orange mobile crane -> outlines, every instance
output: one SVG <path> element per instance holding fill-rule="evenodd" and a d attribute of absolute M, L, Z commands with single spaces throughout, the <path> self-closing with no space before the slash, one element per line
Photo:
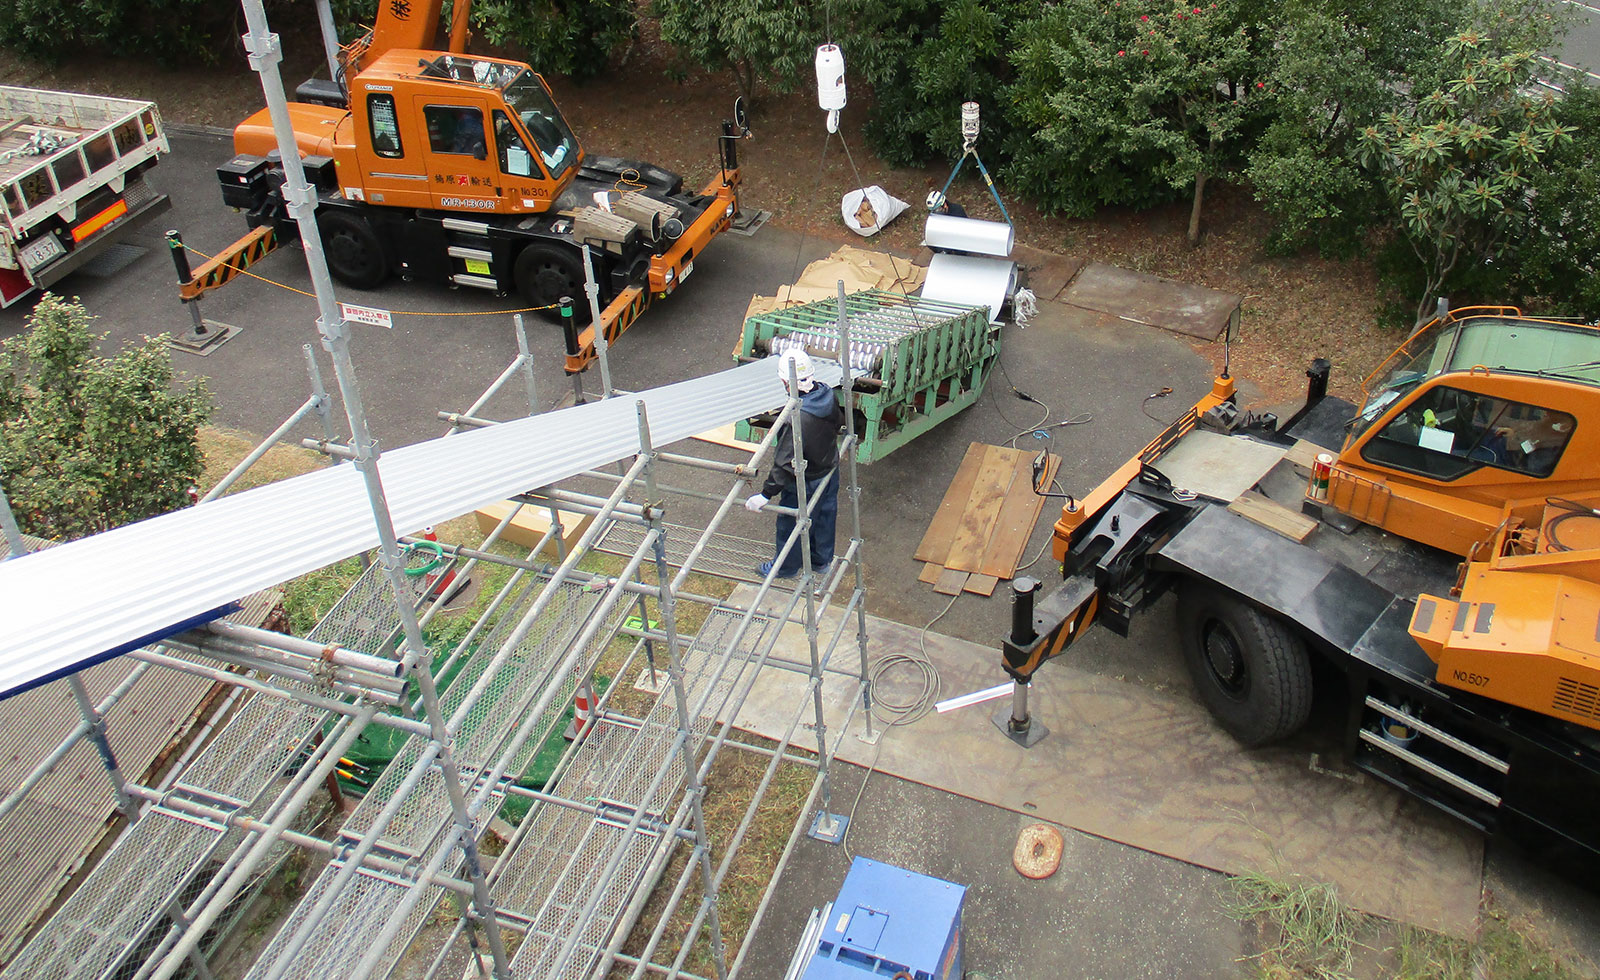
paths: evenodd
<path fill-rule="evenodd" d="M 338 83 L 308 82 L 288 106 L 296 142 L 317 200 L 317 218 L 331 275 L 347 285 L 370 290 L 394 275 L 518 295 L 552 319 L 561 298 L 576 299 L 576 320 L 588 324 L 582 246 L 589 245 L 602 309 L 598 326 L 614 341 L 653 300 L 674 292 L 693 271 L 695 259 L 715 236 L 728 229 L 738 208 L 737 140 L 747 133 L 741 104 L 735 104 L 735 121 L 722 123 L 719 171 L 699 194 L 685 192 L 681 176 L 644 162 L 589 155 L 567 124 L 543 79 L 523 63 L 465 55 L 467 3 L 456 3 L 447 51 L 425 49 L 440 26 L 442 0 L 381 4 L 375 29 L 342 50 Z M 282 193 L 282 169 L 271 159 L 276 146 L 268 111 L 264 108 L 235 127 L 235 157 L 218 170 L 225 203 L 246 212 L 252 233 L 197 271 L 184 295 L 195 296 L 296 233 Z M 580 371 L 595 357 L 591 323 L 567 358 L 567 371 Z"/>
<path fill-rule="evenodd" d="M 1327 361 L 1315 363 L 1307 405 L 1285 422 L 1240 410 L 1226 367 L 1207 395 L 1085 498 L 1068 500 L 1054 529 L 1054 555 L 1062 561 L 1063 585 L 1036 604 L 1036 582 L 1018 580 L 1011 636 L 1002 643 L 1004 669 L 1018 684 L 1013 708 L 996 723 L 1025 745 L 1039 735 L 1026 707 L 1026 683 L 1096 621 L 1125 636 L 1131 616 L 1167 592 L 1176 592 L 1179 640 L 1198 695 L 1222 727 L 1248 747 L 1287 737 L 1307 722 L 1315 677 L 1343 677 L 1347 698 L 1345 749 L 1358 767 L 1486 831 L 1516 839 L 1539 854 L 1592 867 L 1600 857 L 1600 555 L 1600 327 L 1524 316 L 1509 306 L 1449 311 L 1420 327 L 1366 382 L 1361 406 L 1326 396 Z"/>

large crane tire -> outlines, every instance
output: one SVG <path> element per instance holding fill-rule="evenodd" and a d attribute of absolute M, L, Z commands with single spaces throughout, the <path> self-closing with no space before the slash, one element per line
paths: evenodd
<path fill-rule="evenodd" d="M 575 324 L 581 327 L 587 325 L 591 319 L 590 307 L 584 290 L 585 280 L 580 260 L 572 251 L 558 246 L 535 243 L 527 246 L 517 257 L 513 270 L 515 285 L 523 300 L 531 307 L 545 307 L 537 310 L 538 316 L 558 324 L 562 319 L 556 304 L 564 296 L 573 300 Z"/>
<path fill-rule="evenodd" d="M 382 245 L 369 223 L 361 216 L 342 210 L 326 210 L 317 219 L 329 273 L 343 284 L 359 289 L 374 289 L 388 278 L 390 269 Z"/>
<path fill-rule="evenodd" d="M 1312 671 L 1306 643 L 1288 624 L 1219 588 L 1199 583 L 1187 583 L 1178 590 L 1177 621 L 1184 658 L 1199 697 L 1221 726 L 1246 748 L 1281 740 L 1299 730 L 1306 722 L 1312 703 Z"/>

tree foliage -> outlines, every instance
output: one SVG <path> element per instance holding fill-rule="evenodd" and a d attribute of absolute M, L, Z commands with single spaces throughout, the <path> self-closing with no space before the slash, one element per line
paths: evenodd
<path fill-rule="evenodd" d="M 214 63 L 240 31 L 233 28 L 241 17 L 237 4 L 221 4 L 208 0 L 87 0 L 75 3 L 62 3 L 57 0 L 12 0 L 0 5 L 0 43 L 27 55 L 56 64 L 69 56 L 84 51 L 123 56 L 148 56 L 163 64 Z"/>
<path fill-rule="evenodd" d="M 613 52 L 632 37 L 638 22 L 633 0 L 583 0 L 579 2 L 559 2 L 555 0 L 476 0 L 472 8 L 471 19 L 484 39 L 495 45 L 515 45 L 526 50 L 531 64 L 537 71 L 558 73 L 581 79 L 597 76 L 607 68 Z"/>
<path fill-rule="evenodd" d="M 1354 255 L 1368 227 L 1383 220 L 1386 202 L 1376 179 L 1357 162 L 1356 145 L 1359 132 L 1396 107 L 1414 84 L 1433 86 L 1440 80 L 1428 77 L 1438 61 L 1437 52 L 1454 29 L 1461 9 L 1460 0 L 1371 0 L 1359 5 L 1330 6 L 1313 0 L 1290 0 L 1280 9 L 1276 44 L 1266 88 L 1270 94 L 1272 121 L 1250 155 L 1247 173 L 1257 198 L 1274 222 L 1268 248 L 1281 254 L 1311 245 L 1327 257 Z"/>
<path fill-rule="evenodd" d="M 1039 5 L 1031 0 L 957 0 L 943 5 L 924 3 L 893 4 L 864 0 L 848 10 L 852 26 L 844 52 L 872 90 L 873 105 L 866 130 L 878 154 L 893 165 L 909 165 L 954 157 L 961 150 L 960 109 L 963 102 L 975 101 L 981 106 L 984 147 L 1000 147 L 1005 140 L 1009 119 L 1003 92 L 1011 76 L 1009 26 L 1029 17 Z"/>
<path fill-rule="evenodd" d="M 653 0 L 652 11 L 658 22 L 662 39 L 675 47 L 681 65 L 732 71 L 742 95 L 754 100 L 758 83 L 780 92 L 795 91 L 813 63 L 815 46 L 825 34 L 824 12 L 810 5 L 779 0 Z"/>
<path fill-rule="evenodd" d="M 1224 0 L 1199 6 L 1167 0 L 1124 0 L 1107 5 L 1097 0 L 1061 0 L 1017 30 L 1016 81 L 1009 91 L 1016 119 L 1009 148 L 1011 180 L 1049 209 L 1082 216 L 1103 205 L 1150 206 L 1192 191 L 1197 209 L 1206 178 L 1227 172 L 1241 156 L 1240 134 L 1259 97 L 1257 40 L 1246 17 L 1250 9 L 1237 0 Z"/>
<path fill-rule="evenodd" d="M 1600 214 L 1600 91 L 1576 80 L 1555 107 L 1555 122 L 1571 132 L 1571 138 L 1559 142 L 1532 173 L 1528 198 L 1532 210 L 1530 231 L 1511 243 L 1510 253 L 1503 258 L 1519 300 L 1547 312 L 1590 319 L 1600 318 L 1600 224 L 1594 217 Z"/>
<path fill-rule="evenodd" d="M 1502 244 L 1531 228 L 1530 186 L 1533 174 L 1555 149 L 1572 138 L 1572 128 L 1555 119 L 1555 97 L 1547 91 L 1535 93 L 1536 50 L 1517 26 L 1498 16 L 1448 38 L 1442 51 L 1445 80 L 1437 87 L 1412 89 L 1401 108 L 1362 130 L 1358 150 L 1363 164 L 1378 174 L 1398 218 L 1398 227 L 1420 264 L 1423 282 L 1417 301 L 1418 318 L 1427 313 L 1458 269 L 1466 272 L 1498 258 Z"/>
<path fill-rule="evenodd" d="M 210 401 L 203 380 L 177 387 L 164 338 L 150 338 L 111 357 L 98 357 L 88 326 L 91 318 L 81 305 L 46 294 L 29 318 L 28 330 L 0 345 L 0 478 L 23 531 L 48 538 L 69 540 L 184 506 L 203 466 L 195 435 L 209 415 Z"/>

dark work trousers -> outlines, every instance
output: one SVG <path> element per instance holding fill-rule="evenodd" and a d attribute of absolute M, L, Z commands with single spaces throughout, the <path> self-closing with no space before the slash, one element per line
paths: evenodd
<path fill-rule="evenodd" d="M 838 500 L 838 479 L 836 470 L 831 470 L 819 478 L 807 479 L 807 504 L 816 499 L 815 507 L 811 510 L 810 544 L 813 570 L 818 570 L 827 566 L 833 560 Z M 778 577 L 788 577 L 797 574 L 802 568 L 802 545 L 797 541 L 778 570 Z M 796 518 L 781 513 L 776 516 L 776 549 L 780 551 L 796 526 Z M 778 503 L 783 507 L 798 508 L 798 497 L 794 484 L 783 487 Z"/>

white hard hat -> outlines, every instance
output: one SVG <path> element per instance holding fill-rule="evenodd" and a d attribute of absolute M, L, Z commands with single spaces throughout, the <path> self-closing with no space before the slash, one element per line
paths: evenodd
<path fill-rule="evenodd" d="M 800 391 L 809 392 L 814 385 L 814 365 L 808 354 L 802 349 L 790 348 L 784 350 L 780 356 L 779 367 L 779 377 L 786 385 L 792 376 L 798 380 Z"/>
<path fill-rule="evenodd" d="M 944 206 L 945 200 L 944 194 L 938 190 L 933 190 L 929 192 L 926 201 L 926 206 L 929 211 L 934 211 L 938 210 Z"/>

